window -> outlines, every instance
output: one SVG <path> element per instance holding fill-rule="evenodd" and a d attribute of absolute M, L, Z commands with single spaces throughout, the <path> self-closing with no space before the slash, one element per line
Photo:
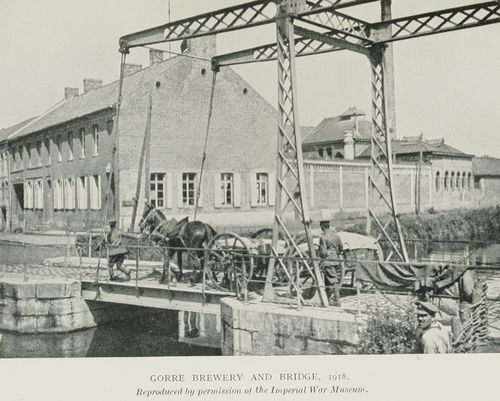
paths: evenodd
<path fill-rule="evenodd" d="M 324 152 L 323 148 L 319 148 L 318 151 L 319 158 L 320 157 L 324 157 Z"/>
<path fill-rule="evenodd" d="M 111 135 L 113 131 L 114 121 L 112 120 L 108 120 L 106 123 L 106 130 L 109 135 Z"/>
<path fill-rule="evenodd" d="M 327 156 L 331 158 L 332 156 L 332 149 L 333 148 L 330 147 L 326 148 L 326 150 Z"/>
<path fill-rule="evenodd" d="M 435 184 L 435 191 L 436 193 L 440 192 L 441 186 L 441 178 L 439 170 L 437 173 L 436 171 Z"/>
<path fill-rule="evenodd" d="M 98 125 L 94 125 L 93 128 L 93 155 L 96 156 L 98 155 L 99 145 L 99 138 Z"/>
<path fill-rule="evenodd" d="M 20 146 L 18 148 L 18 162 L 17 167 L 18 169 L 22 169 L 23 167 L 23 148 L 24 147 Z"/>
<path fill-rule="evenodd" d="M 50 139 L 48 138 L 47 137 L 44 141 L 45 151 L 47 156 L 46 160 L 46 164 L 49 165 L 51 164 L 51 152 Z"/>
<path fill-rule="evenodd" d="M 444 175 L 444 190 L 447 191 L 448 191 L 450 186 L 449 177 L 449 173 L 447 170 Z"/>
<path fill-rule="evenodd" d="M 42 164 L 42 146 L 41 141 L 37 141 L 36 144 L 36 164 L 37 166 L 41 166 Z"/>
<path fill-rule="evenodd" d="M 471 190 L 472 189 L 473 181 L 473 177 L 471 172 L 470 171 L 467 175 L 468 186 L 468 190 Z M 475 177 L 474 180 L 475 182 Z"/>
<path fill-rule="evenodd" d="M 77 208 L 81 210 L 84 210 L 88 208 L 88 200 L 87 202 L 88 196 L 87 184 L 88 180 L 87 177 L 83 176 L 77 179 Z"/>
<path fill-rule="evenodd" d="M 268 203 L 269 181 L 269 177 L 267 173 L 257 173 L 256 176 L 256 204 L 259 205 L 267 205 Z"/>
<path fill-rule="evenodd" d="M 90 177 L 90 208 L 93 210 L 97 210 L 101 209 L 101 177 L 98 175 L 94 175 Z"/>
<path fill-rule="evenodd" d="M 196 201 L 196 173 L 182 173 L 182 206 L 194 206 Z"/>
<path fill-rule="evenodd" d="M 150 200 L 155 207 L 160 208 L 165 207 L 165 173 L 151 173 L 150 178 Z"/>
<path fill-rule="evenodd" d="M 450 179 L 450 190 L 453 191 L 456 189 L 455 184 L 456 184 L 455 177 L 455 172 L 451 172 Z"/>
<path fill-rule="evenodd" d="M 34 208 L 39 210 L 43 209 L 43 180 L 41 179 L 37 179 L 34 183 Z"/>
<path fill-rule="evenodd" d="M 33 181 L 28 179 L 25 183 L 24 194 L 24 208 L 27 209 L 33 209 L 34 204 L 33 203 Z"/>
<path fill-rule="evenodd" d="M 31 167 L 32 165 L 32 153 L 31 144 L 29 141 L 26 145 L 26 151 L 28 158 L 28 167 Z"/>
<path fill-rule="evenodd" d="M 467 173 L 464 171 L 462 174 L 462 187 L 463 191 L 465 191 L 469 190 L 467 183 Z"/>
<path fill-rule="evenodd" d="M 58 135 L 56 139 L 57 156 L 57 160 L 58 162 L 62 162 L 62 139 L 61 135 Z"/>
<path fill-rule="evenodd" d="M 71 210 L 75 209 L 75 182 L 74 178 L 66 178 L 64 181 L 64 208 L 67 210 Z"/>
<path fill-rule="evenodd" d="M 54 190 L 54 209 L 58 210 L 62 210 L 64 207 L 64 202 L 63 185 L 63 181 L 61 180 L 57 180 L 55 181 Z"/>
<path fill-rule="evenodd" d="M 80 158 L 85 158 L 85 130 L 83 127 L 80 131 Z"/>
<path fill-rule="evenodd" d="M 73 133 L 71 132 L 69 132 L 67 137 L 68 151 L 68 160 L 70 161 L 74 159 L 73 142 L 74 142 Z"/>
<path fill-rule="evenodd" d="M 221 173 L 221 206 L 232 206 L 234 199 L 234 182 L 232 173 Z"/>

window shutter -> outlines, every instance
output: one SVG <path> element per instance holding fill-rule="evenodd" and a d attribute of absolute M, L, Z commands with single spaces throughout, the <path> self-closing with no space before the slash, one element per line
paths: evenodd
<path fill-rule="evenodd" d="M 24 208 L 28 208 L 28 200 L 27 202 L 28 196 L 28 185 L 26 180 L 24 183 L 24 191 L 23 198 Z"/>
<path fill-rule="evenodd" d="M 101 188 L 101 177 L 99 174 L 97 177 L 97 191 L 98 195 L 97 198 L 98 204 L 97 209 L 100 210 L 101 208 L 102 195 Z"/>
<path fill-rule="evenodd" d="M 182 173 L 178 173 L 177 176 L 177 205 L 179 208 L 183 207 L 182 187 Z"/>
<path fill-rule="evenodd" d="M 275 204 L 276 190 L 277 181 L 276 183 L 276 175 L 273 173 L 269 173 L 268 178 L 269 176 L 268 185 L 269 185 L 268 192 L 268 202 L 270 206 L 274 206 Z"/>
<path fill-rule="evenodd" d="M 167 173 L 165 179 L 165 207 L 168 208 L 172 208 L 172 194 L 173 190 L 172 181 L 172 175 L 171 173 Z"/>
<path fill-rule="evenodd" d="M 250 175 L 250 188 L 251 206 L 256 208 L 257 204 L 257 200 L 258 196 L 257 191 L 257 176 L 256 172 L 251 172 Z"/>
<path fill-rule="evenodd" d="M 219 172 L 218 174 L 214 174 L 214 207 L 216 208 L 220 208 L 222 203 L 221 194 L 221 176 Z"/>
<path fill-rule="evenodd" d="M 234 176 L 234 206 L 237 207 L 241 207 L 241 190 L 242 192 L 241 183 L 241 175 L 238 173 L 234 173 L 233 178 Z"/>

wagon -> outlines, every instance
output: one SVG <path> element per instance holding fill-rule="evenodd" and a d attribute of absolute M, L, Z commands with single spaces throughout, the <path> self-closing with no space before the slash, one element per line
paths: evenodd
<path fill-rule="evenodd" d="M 263 283 L 266 277 L 269 260 L 271 256 L 272 229 L 266 228 L 256 232 L 249 237 L 244 237 L 232 232 L 225 232 L 215 235 L 208 244 L 205 251 L 205 262 L 206 276 L 213 286 L 220 290 L 236 293 L 236 297 L 241 297 L 247 289 L 254 289 L 256 283 Z M 351 285 L 354 280 L 354 270 L 357 260 L 382 260 L 382 250 L 374 238 L 354 233 L 342 231 L 338 233 L 343 243 L 346 260 L 345 266 L 347 272 L 352 272 Z M 304 261 L 293 258 L 298 255 L 295 249 L 287 245 L 286 241 L 279 239 L 277 246 L 277 253 L 287 265 L 287 273 L 280 263 L 276 264 L 275 273 L 272 279 L 275 285 L 291 285 L 289 271 L 295 276 L 299 268 L 300 285 L 305 284 L 311 276 Z M 295 240 L 301 253 L 307 257 L 308 249 L 305 234 L 296 234 Z M 321 232 L 316 230 L 311 230 L 314 246 L 318 249 Z M 250 279 L 254 285 L 249 285 Z"/>

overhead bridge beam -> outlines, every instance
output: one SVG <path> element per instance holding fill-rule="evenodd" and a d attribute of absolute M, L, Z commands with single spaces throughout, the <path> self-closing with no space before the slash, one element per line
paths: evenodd
<path fill-rule="evenodd" d="M 191 38 L 200 36 L 217 34 L 267 24 L 274 23 L 276 19 L 276 8 L 284 2 L 280 0 L 256 0 L 251 2 L 225 8 L 165 24 L 123 36 L 119 40 L 120 49 L 121 53 L 127 53 L 129 49 L 136 47 Z M 290 15 L 297 17 L 303 16 L 307 17 L 320 12 L 325 12 L 353 6 L 375 2 L 380 0 L 320 0 L 308 1 L 296 2 L 303 7 L 296 10 L 290 10 Z"/>
<path fill-rule="evenodd" d="M 349 49 L 365 54 L 360 48 L 364 47 L 368 48 L 375 43 L 387 43 L 400 40 L 405 40 L 423 36 L 476 27 L 500 22 L 500 3 L 496 0 L 473 5 L 457 7 L 390 20 L 374 24 L 369 24 L 347 16 L 345 21 L 336 17 L 331 19 L 328 26 L 325 22 L 319 24 L 315 19 L 297 18 L 295 22 L 306 22 L 323 29 L 330 29 L 330 31 L 319 34 L 312 30 L 300 37 L 295 39 L 295 49 L 297 57 Z M 276 59 L 276 44 L 270 43 L 243 50 L 218 56 L 213 59 L 219 66 L 268 61 Z M 296 26 L 294 30 L 298 33 L 302 28 Z M 338 25 L 331 24 L 335 20 L 341 23 Z M 339 13 L 331 13 L 331 15 L 345 16 Z M 352 41 L 352 38 L 356 38 L 358 43 Z"/>
<path fill-rule="evenodd" d="M 415 38 L 424 36 L 470 28 L 477 27 L 500 22 L 500 1 L 490 1 L 471 5 L 451 8 L 394 19 L 388 21 L 372 24 L 370 38 L 375 42 L 383 43 Z"/>

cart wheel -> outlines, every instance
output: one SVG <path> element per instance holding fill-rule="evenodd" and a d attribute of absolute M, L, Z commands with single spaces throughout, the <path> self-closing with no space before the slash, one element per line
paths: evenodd
<path fill-rule="evenodd" d="M 238 235 L 230 232 L 218 234 L 212 238 L 207 247 L 205 254 L 205 262 L 207 277 L 210 282 L 218 289 L 223 291 L 234 292 L 238 298 L 242 297 L 248 281 L 253 275 L 253 258 L 252 251 L 247 245 L 247 241 Z"/>

